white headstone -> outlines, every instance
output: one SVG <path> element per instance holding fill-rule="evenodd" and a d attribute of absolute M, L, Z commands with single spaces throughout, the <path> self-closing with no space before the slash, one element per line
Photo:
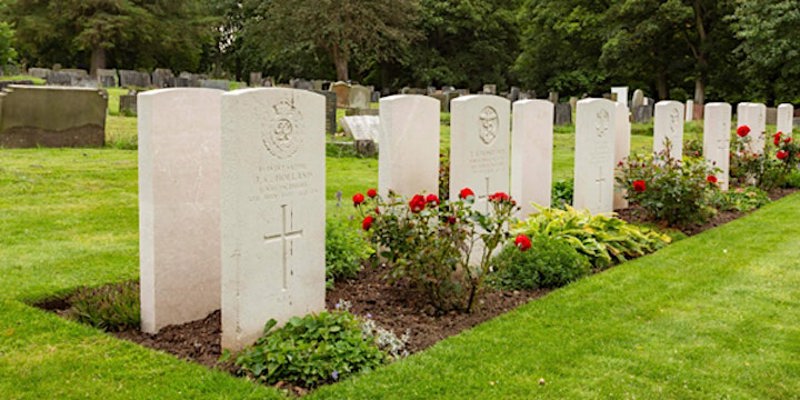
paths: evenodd
<path fill-rule="evenodd" d="M 380 138 L 381 146 L 379 154 L 378 171 L 379 178 L 378 189 L 383 196 L 391 190 L 400 195 L 409 197 L 422 192 L 438 194 L 440 130 L 440 102 L 434 98 L 421 95 L 397 95 L 380 98 L 380 117 L 381 123 Z"/>
<path fill-rule="evenodd" d="M 454 99 L 451 103 L 450 199 L 458 199 L 461 188 L 468 187 L 476 194 L 475 207 L 484 212 L 488 211 L 488 195 L 500 191 L 508 193 L 510 184 L 510 133 L 509 128 L 510 101 L 501 97 L 490 95 L 470 95 Z"/>
<path fill-rule="evenodd" d="M 686 102 L 685 115 L 685 121 L 689 122 L 693 121 L 694 101 L 692 100 L 687 100 Z"/>
<path fill-rule="evenodd" d="M 220 171 L 220 102 L 223 91 L 211 89 L 186 88 L 149 91 L 138 95 L 138 140 L 141 328 L 146 333 L 155 333 L 167 325 L 180 324 L 203 318 L 220 307 L 220 239 L 219 235 Z"/>
<path fill-rule="evenodd" d="M 616 104 L 608 100 L 591 98 L 579 101 L 577 107 L 575 144 L 574 191 L 573 205 L 579 209 L 587 209 L 593 213 L 613 212 L 613 201 L 615 148 L 616 134 L 615 130 L 616 112 Z"/>
<path fill-rule="evenodd" d="M 765 149 L 766 140 L 765 136 L 766 132 L 766 105 L 762 103 L 746 103 L 743 105 L 740 104 L 737 108 L 738 113 L 741 107 L 743 113 L 738 122 L 738 126 L 747 125 L 752 129 L 749 135 L 750 139 L 748 149 L 751 152 L 755 154 L 763 154 Z"/>
<path fill-rule="evenodd" d="M 355 140 L 370 140 L 378 143 L 381 129 L 380 126 L 380 117 L 376 116 L 348 116 L 342 117 L 341 122 L 344 132 L 349 135 Z"/>
<path fill-rule="evenodd" d="M 781 132 L 787 135 L 791 136 L 793 128 L 793 122 L 794 108 L 792 104 L 786 103 L 782 103 L 777 108 L 777 124 L 776 129 Z"/>
<path fill-rule="evenodd" d="M 293 317 L 324 310 L 325 293 L 325 98 L 310 91 L 284 88 L 258 88 L 233 91 L 222 96 L 222 182 L 221 186 L 222 278 L 222 347 L 237 350 L 250 344 L 260 336 L 267 321 L 273 318 L 281 324 Z"/>
<path fill-rule="evenodd" d="M 684 105 L 676 101 L 661 101 L 655 104 L 654 123 L 654 136 L 653 151 L 656 153 L 666 150 L 666 140 L 669 140 L 670 144 L 669 154 L 672 159 L 682 160 L 682 152 L 684 125 Z"/>
<path fill-rule="evenodd" d="M 727 190 L 729 183 L 729 164 L 731 125 L 731 116 L 732 108 L 730 104 L 726 103 L 710 103 L 705 105 L 704 118 L 703 151 L 704 158 L 708 164 L 721 170 L 716 175 L 719 185 L 722 190 Z"/>
<path fill-rule="evenodd" d="M 354 85 L 350 88 L 349 97 L 349 107 L 356 109 L 370 109 L 371 90 L 364 86 L 358 85 Z"/>
<path fill-rule="evenodd" d="M 622 87 L 612 87 L 611 89 L 611 93 L 615 93 L 617 96 L 617 102 L 622 104 L 626 106 L 627 108 L 629 105 L 628 100 L 628 96 L 629 88 L 626 86 Z"/>
<path fill-rule="evenodd" d="M 522 100 L 513 103 L 513 108 L 511 156 L 511 195 L 517 202 L 520 207 L 518 217 L 523 218 L 538 211 L 531 203 L 535 203 L 545 207 L 550 207 L 551 201 L 553 146 L 553 128 L 554 104 L 545 100 Z"/>
<path fill-rule="evenodd" d="M 630 114 L 628 108 L 620 103 L 616 103 L 615 126 L 615 167 L 626 160 L 630 156 L 631 138 L 631 129 Z M 614 193 L 613 206 L 614 210 L 627 208 L 629 204 L 625 197 L 626 193 L 625 189 L 615 187 Z"/>

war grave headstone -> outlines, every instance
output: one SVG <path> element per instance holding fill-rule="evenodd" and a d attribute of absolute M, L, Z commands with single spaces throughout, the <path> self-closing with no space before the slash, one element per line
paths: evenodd
<path fill-rule="evenodd" d="M 615 144 L 614 151 L 615 155 L 614 166 L 618 165 L 630 156 L 631 140 L 631 130 L 630 113 L 627 107 L 618 101 L 615 105 L 616 106 L 615 121 Z M 618 186 L 615 181 L 614 197 L 613 200 L 613 207 L 615 210 L 628 208 L 628 202 L 626 198 L 626 189 Z"/>
<path fill-rule="evenodd" d="M 703 153 L 705 161 L 711 166 L 720 169 L 715 175 L 722 190 L 728 190 L 729 182 L 729 167 L 731 120 L 732 106 L 727 103 L 710 103 L 705 105 L 705 111 L 703 139 Z"/>
<path fill-rule="evenodd" d="M 230 89 L 230 81 L 221 79 L 201 79 L 200 82 L 200 87 L 205 88 L 227 91 Z"/>
<path fill-rule="evenodd" d="M 787 135 L 792 135 L 793 126 L 792 121 L 793 120 L 794 108 L 792 104 L 788 103 L 782 103 L 777 108 L 777 114 L 776 129 L 781 132 Z"/>
<path fill-rule="evenodd" d="M 666 150 L 671 158 L 681 160 L 682 158 L 684 124 L 685 120 L 684 113 L 685 106 L 681 103 L 677 101 L 666 100 L 656 103 L 655 109 L 653 143 L 653 152 L 658 153 Z M 667 141 L 669 141 L 669 149 L 667 149 Z"/>
<path fill-rule="evenodd" d="M 156 333 L 165 326 L 202 319 L 220 307 L 221 270 L 220 257 L 220 123 L 221 91 L 209 89 L 161 89 L 138 94 L 138 142 L 141 329 L 147 333 Z"/>
<path fill-rule="evenodd" d="M 685 121 L 688 122 L 693 121 L 694 117 L 694 101 L 692 100 L 687 100 L 685 104 Z"/>
<path fill-rule="evenodd" d="M 556 125 L 568 125 L 572 123 L 572 111 L 571 107 L 569 103 L 559 103 L 554 105 L 555 109 L 555 114 L 554 116 Z"/>
<path fill-rule="evenodd" d="M 749 152 L 756 154 L 764 154 L 766 139 L 765 140 L 766 121 L 766 106 L 761 103 L 755 103 L 745 102 L 737 104 L 737 126 L 746 125 L 750 127 L 751 131 L 749 135 L 750 140 L 747 148 Z"/>
<path fill-rule="evenodd" d="M 431 97 L 419 95 L 395 95 L 380 99 L 380 148 L 378 166 L 378 190 L 384 196 L 391 190 L 403 196 L 410 197 L 418 193 L 429 193 L 438 194 L 439 186 L 440 107 L 440 103 Z"/>
<path fill-rule="evenodd" d="M 271 318 L 282 324 L 292 317 L 322 311 L 325 306 L 325 98 L 310 91 L 281 88 L 259 88 L 232 91 L 222 95 L 221 188 L 221 271 L 222 347 L 236 351 L 252 343 L 263 333 L 264 324 Z"/>
<path fill-rule="evenodd" d="M 379 116 L 365 116 L 346 116 L 341 119 L 342 126 L 345 133 L 353 138 L 358 152 L 363 155 L 373 155 L 377 150 L 377 145 L 380 135 L 381 130 L 380 125 L 381 121 Z"/>
<path fill-rule="evenodd" d="M 550 207 L 551 203 L 553 146 L 553 123 L 554 105 L 549 101 L 532 99 L 513 102 L 512 111 L 511 158 L 511 174 L 510 193 L 520 207 L 518 217 L 523 218 L 538 211 L 531 203 L 535 203 L 541 206 Z"/>
<path fill-rule="evenodd" d="M 349 108 L 350 106 L 349 102 L 350 98 L 350 94 L 351 86 L 345 82 L 340 81 L 332 84 L 329 90 L 336 94 L 337 100 L 337 107 L 342 108 Z"/>
<path fill-rule="evenodd" d="M 43 147 L 100 147 L 104 146 L 106 112 L 108 99 L 105 91 L 93 89 L 46 86 L 12 85 L 0 92 L 0 147 L 14 148 Z"/>
<path fill-rule="evenodd" d="M 350 89 L 348 101 L 350 108 L 358 109 L 362 109 L 362 110 L 370 108 L 370 101 L 371 91 L 366 87 L 359 85 L 352 85 Z"/>
<path fill-rule="evenodd" d="M 616 101 L 621 103 L 628 107 L 629 104 L 628 99 L 629 88 L 626 86 L 622 86 L 618 87 L 611 87 L 611 93 L 616 95 Z"/>
<path fill-rule="evenodd" d="M 616 138 L 615 128 L 616 114 L 616 103 L 605 99 L 590 98 L 579 101 L 577 106 L 576 121 L 573 205 L 578 209 L 588 209 L 592 214 L 612 212 L 613 206 L 615 146 Z"/>

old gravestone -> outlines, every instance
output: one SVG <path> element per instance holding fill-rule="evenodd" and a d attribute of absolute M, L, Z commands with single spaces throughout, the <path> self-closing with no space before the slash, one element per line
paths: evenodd
<path fill-rule="evenodd" d="M 692 100 L 687 100 L 685 106 L 685 121 L 688 122 L 693 121 L 694 113 L 694 101 Z"/>
<path fill-rule="evenodd" d="M 626 86 L 619 87 L 611 87 L 611 93 L 616 95 L 616 101 L 622 103 L 627 107 L 629 105 L 628 100 L 628 96 L 629 88 Z"/>
<path fill-rule="evenodd" d="M 636 89 L 633 94 L 632 100 L 631 103 L 631 110 L 635 109 L 640 106 L 644 105 L 644 92 L 640 89 Z"/>
<path fill-rule="evenodd" d="M 631 129 L 630 114 L 628 108 L 620 102 L 616 102 L 615 123 L 615 129 L 614 166 L 618 165 L 629 157 L 631 144 Z M 626 189 L 618 186 L 615 181 L 614 197 L 613 200 L 613 207 L 615 210 L 627 208 L 629 204 L 626 198 Z"/>
<path fill-rule="evenodd" d="M 572 123 L 572 109 L 569 103 L 559 103 L 555 105 L 555 113 L 554 117 L 555 125 L 563 126 L 564 125 L 568 125 Z"/>
<path fill-rule="evenodd" d="M 46 81 L 47 85 L 54 86 L 73 86 L 72 84 L 73 80 L 73 76 L 67 73 L 59 71 L 51 71 L 47 76 Z"/>
<path fill-rule="evenodd" d="M 132 87 L 145 88 L 151 86 L 151 76 L 147 73 L 129 70 L 118 70 L 119 77 L 120 81 L 120 87 Z"/>
<path fill-rule="evenodd" d="M 342 108 L 349 108 L 350 106 L 349 102 L 350 96 L 350 85 L 345 82 L 339 81 L 331 84 L 330 90 L 336 94 L 337 102 L 337 107 Z"/>
<path fill-rule="evenodd" d="M 554 104 L 558 104 L 559 102 L 559 94 L 558 92 L 551 91 L 548 95 L 548 101 L 549 101 Z"/>
<path fill-rule="evenodd" d="M 793 120 L 794 108 L 792 104 L 788 103 L 782 103 L 777 108 L 777 116 L 776 127 L 777 131 L 783 132 L 785 134 L 791 136 L 793 128 L 792 124 Z"/>
<path fill-rule="evenodd" d="M 80 88 L 13 85 L 0 92 L 0 147 L 14 148 L 41 147 L 100 147 L 104 145 L 107 102 L 107 94 L 101 90 Z"/>
<path fill-rule="evenodd" d="M 96 69 L 96 76 L 98 81 L 102 87 L 117 87 L 117 73 L 116 69 Z"/>
<path fill-rule="evenodd" d="M 200 86 L 204 88 L 216 89 L 219 90 L 228 91 L 230 88 L 230 81 L 221 79 L 204 79 L 200 81 Z"/>
<path fill-rule="evenodd" d="M 510 89 L 508 98 L 512 103 L 517 101 L 520 99 L 521 91 L 519 87 L 513 86 Z"/>
<path fill-rule="evenodd" d="M 369 156 L 374 154 L 377 150 L 377 145 L 380 135 L 380 116 L 358 115 L 360 116 L 346 116 L 341 119 L 342 126 L 345 133 L 353 138 L 357 150 L 360 154 Z"/>
<path fill-rule="evenodd" d="M 175 77 L 173 73 L 170 69 L 158 68 L 153 71 L 151 78 L 152 85 L 157 88 L 164 88 L 173 86 Z"/>
<path fill-rule="evenodd" d="M 395 95 L 380 99 L 380 147 L 378 167 L 379 182 L 377 187 L 382 195 L 387 195 L 390 190 L 403 196 L 410 197 L 418 193 L 429 193 L 438 194 L 439 183 L 440 103 L 431 97 L 419 95 Z"/>
<path fill-rule="evenodd" d="M 41 79 L 46 79 L 48 76 L 52 71 L 50 69 L 46 68 L 29 68 L 28 71 L 28 75 Z"/>
<path fill-rule="evenodd" d="M 292 317 L 322 311 L 325 305 L 325 98 L 310 91 L 281 88 L 260 88 L 233 91 L 222 95 L 221 188 L 222 348 L 238 350 L 250 344 L 260 336 L 267 321 L 274 318 L 280 325 Z"/>
<path fill-rule="evenodd" d="M 148 333 L 155 333 L 167 325 L 180 324 L 203 318 L 220 307 L 220 145 L 220 121 L 221 91 L 208 89 L 165 89 L 145 92 L 139 95 L 138 126 L 138 142 L 140 257 L 141 329 Z"/>
<path fill-rule="evenodd" d="M 553 146 L 553 122 L 554 106 L 551 102 L 543 100 L 523 100 L 513 103 L 511 146 L 511 196 L 517 200 L 520 210 L 517 216 L 523 218 L 538 211 L 531 203 L 535 203 L 541 206 L 550 207 L 551 200 Z"/>
<path fill-rule="evenodd" d="M 314 86 L 312 82 L 304 79 L 291 79 L 290 82 L 290 86 L 296 89 L 309 90 L 314 90 Z"/>
<path fill-rule="evenodd" d="M 326 132 L 330 134 L 335 134 L 337 130 L 337 116 L 336 97 L 335 93 L 327 91 L 315 91 L 314 92 L 321 95 L 325 97 L 326 128 Z"/>
<path fill-rule="evenodd" d="M 654 107 L 652 104 L 646 104 L 633 108 L 633 121 L 637 123 L 647 123 L 651 121 L 653 117 Z"/>
<path fill-rule="evenodd" d="M 670 158 L 680 160 L 682 159 L 684 124 L 685 120 L 684 113 L 685 106 L 681 102 L 665 100 L 657 103 L 655 107 L 653 151 L 658 154 L 663 151 L 667 151 Z M 669 141 L 669 148 L 667 148 L 667 141 Z"/>
<path fill-rule="evenodd" d="M 135 92 L 119 96 L 119 112 L 123 115 L 129 116 L 133 116 L 137 115 L 137 111 L 138 107 L 137 102 L 137 96 Z"/>
<path fill-rule="evenodd" d="M 574 184 L 573 206 L 578 209 L 588 209 L 592 214 L 613 212 L 613 205 L 615 144 L 616 138 L 615 128 L 616 114 L 616 106 L 614 102 L 604 99 L 591 98 L 578 101 L 576 117 Z"/>
<path fill-rule="evenodd" d="M 504 98 L 488 95 L 469 95 L 451 101 L 451 144 L 450 167 L 450 199 L 458 199 L 461 188 L 468 187 L 476 194 L 475 208 L 485 213 L 489 210 L 488 195 L 500 191 L 508 193 L 510 185 L 509 169 L 510 165 L 510 136 L 509 125 L 510 102 Z"/>
<path fill-rule="evenodd" d="M 495 84 L 484 84 L 483 87 L 483 92 L 484 94 L 488 94 L 495 95 L 497 92 L 497 85 Z"/>
<path fill-rule="evenodd" d="M 348 102 L 350 108 L 357 109 L 370 109 L 370 104 L 371 90 L 364 86 L 358 85 L 353 85 L 350 89 Z"/>
<path fill-rule="evenodd" d="M 249 85 L 252 87 L 259 87 L 263 85 L 263 81 L 262 72 L 251 72 L 249 76 Z"/>
<path fill-rule="evenodd" d="M 703 145 L 703 156 L 707 163 L 713 167 L 721 169 L 716 174 L 720 188 L 727 191 L 729 183 L 729 162 L 731 130 L 731 115 L 732 109 L 730 104 L 726 103 L 710 103 L 705 105 L 704 120 Z"/>

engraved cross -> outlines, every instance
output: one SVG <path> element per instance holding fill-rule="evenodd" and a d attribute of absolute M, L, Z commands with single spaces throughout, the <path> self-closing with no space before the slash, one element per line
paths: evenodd
<path fill-rule="evenodd" d="M 266 235 L 264 237 L 266 244 L 280 242 L 282 246 L 282 270 L 283 288 L 284 290 L 288 289 L 288 277 L 289 273 L 288 262 L 288 256 L 292 254 L 292 240 L 301 238 L 303 233 L 303 229 L 293 230 L 292 226 L 293 216 L 293 212 L 289 210 L 288 222 L 287 219 L 287 205 L 281 205 L 282 213 L 282 225 L 281 232 L 276 234 Z"/>
<path fill-rule="evenodd" d="M 598 167 L 598 176 L 596 180 L 595 181 L 598 185 L 598 206 L 602 206 L 603 204 L 603 190 L 604 184 L 606 180 L 603 176 L 603 169 L 600 165 L 600 167 Z"/>
<path fill-rule="evenodd" d="M 488 199 L 489 195 L 490 179 L 487 175 L 485 178 L 485 189 L 484 194 L 480 195 L 477 196 L 477 199 L 484 202 L 485 206 L 485 213 L 487 213 L 488 215 L 489 209 L 489 204 Z"/>

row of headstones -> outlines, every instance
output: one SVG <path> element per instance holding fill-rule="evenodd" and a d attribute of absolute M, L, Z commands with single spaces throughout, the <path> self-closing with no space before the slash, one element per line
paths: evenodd
<path fill-rule="evenodd" d="M 228 90 L 230 84 L 229 80 L 215 79 L 207 79 L 206 75 L 182 72 L 176 77 L 170 69 L 156 69 L 151 73 L 129 70 L 105 69 L 98 69 L 95 77 L 91 77 L 87 71 L 82 69 L 60 69 L 56 70 L 45 68 L 29 68 L 27 74 L 34 77 L 46 80 L 47 84 L 57 86 L 88 87 L 94 88 L 103 87 L 165 88 L 172 87 L 198 87 Z"/>

